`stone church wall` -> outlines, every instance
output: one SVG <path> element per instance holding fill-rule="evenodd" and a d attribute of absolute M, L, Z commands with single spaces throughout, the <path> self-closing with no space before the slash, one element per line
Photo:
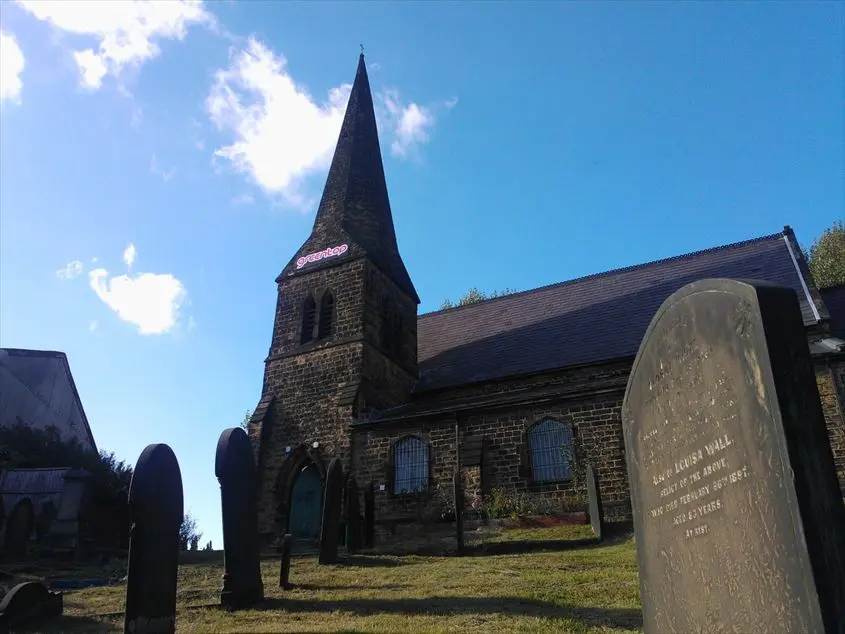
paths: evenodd
<path fill-rule="evenodd" d="M 482 488 L 488 493 L 494 487 L 515 493 L 557 502 L 563 508 L 579 504 L 584 498 L 584 467 L 591 462 L 597 469 L 606 516 L 609 521 L 630 521 L 631 514 L 621 421 L 621 407 L 630 364 L 614 364 L 551 374 L 540 377 L 465 387 L 440 396 L 439 402 L 488 395 L 500 395 L 504 398 L 521 390 L 559 385 L 562 393 L 573 393 L 545 403 L 526 403 L 510 407 L 496 407 L 468 413 L 461 422 L 460 435 L 484 435 L 488 443 L 487 460 L 481 469 Z M 451 500 L 451 482 L 456 462 L 455 439 L 455 416 L 409 422 L 376 424 L 355 432 L 355 463 L 362 482 L 372 479 L 376 484 L 377 517 L 391 519 L 434 519 Z M 520 446 L 524 441 L 523 432 L 535 422 L 546 417 L 572 423 L 577 460 L 576 475 L 570 482 L 536 485 L 520 467 Z M 378 488 L 387 482 L 386 471 L 391 443 L 407 435 L 416 435 L 430 444 L 430 494 L 398 497 Z M 817 379 L 840 481 L 845 486 L 845 363 L 817 365 Z M 590 387 L 603 382 L 607 384 L 602 393 L 590 393 Z M 424 396 L 419 401 L 435 400 Z"/>

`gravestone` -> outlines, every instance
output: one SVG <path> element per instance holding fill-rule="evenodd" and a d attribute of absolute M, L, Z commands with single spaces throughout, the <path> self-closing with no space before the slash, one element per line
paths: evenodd
<path fill-rule="evenodd" d="M 600 540 L 603 540 L 604 526 L 604 520 L 602 504 L 600 494 L 601 493 L 598 479 L 593 465 L 586 465 L 586 483 L 588 503 L 588 512 L 591 526 L 595 536 Z"/>
<path fill-rule="evenodd" d="M 347 481 L 346 496 L 346 542 L 348 553 L 354 553 L 361 549 L 363 540 L 359 496 L 357 482 L 354 477 L 349 477 Z"/>
<path fill-rule="evenodd" d="M 331 564 L 337 562 L 340 537 L 340 529 L 342 514 L 342 502 L 344 483 L 343 467 L 339 458 L 335 457 L 330 461 L 326 474 L 326 478 L 320 542 L 318 561 L 321 564 Z"/>
<path fill-rule="evenodd" d="M 364 497 L 364 545 L 367 547 L 373 547 L 375 539 L 375 503 L 374 484 L 371 480 L 365 488 Z"/>
<path fill-rule="evenodd" d="M 63 609 L 63 597 L 61 593 L 54 593 L 49 591 L 46 585 L 40 582 L 25 582 L 15 586 L 5 595 L 0 603 L 0 631 L 9 631 L 13 628 L 26 628 L 46 618 L 54 618 L 62 615 Z"/>
<path fill-rule="evenodd" d="M 124 633 L 171 633 L 175 631 L 175 617 L 178 561 L 179 531 L 183 516 L 183 491 L 181 474 L 177 458 L 167 444 L 151 444 L 144 449 L 135 466 L 130 485 L 129 498 L 131 525 L 124 625 Z"/>
<path fill-rule="evenodd" d="M 293 587 L 290 583 L 289 579 L 290 575 L 290 568 L 293 546 L 293 535 L 289 533 L 284 535 L 282 542 L 281 549 L 280 579 L 279 584 L 280 588 L 287 591 Z"/>
<path fill-rule="evenodd" d="M 247 608 L 263 600 L 264 594 L 260 565 L 256 496 L 256 470 L 252 445 L 243 428 L 237 427 L 224 430 L 218 441 L 215 460 L 215 474 L 220 484 L 224 554 L 224 574 L 220 598 L 222 607 L 232 610 Z"/>
<path fill-rule="evenodd" d="M 463 517 L 464 499 L 461 475 L 459 468 L 454 473 L 453 480 L 456 530 L 457 548 L 457 555 L 462 555 L 464 551 L 464 526 Z"/>
<path fill-rule="evenodd" d="M 738 632 L 845 632 L 845 514 L 797 297 L 793 290 L 755 282 L 705 280 L 687 285 L 668 298 L 655 315 L 643 339 L 630 376 L 623 404 L 623 429 L 632 502 L 645 632 L 733 631 Z"/>
<path fill-rule="evenodd" d="M 13 561 L 25 559 L 27 555 L 27 549 L 35 524 L 35 516 L 33 504 L 29 498 L 23 498 L 16 503 L 11 512 L 6 526 L 2 552 L 3 559 Z"/>

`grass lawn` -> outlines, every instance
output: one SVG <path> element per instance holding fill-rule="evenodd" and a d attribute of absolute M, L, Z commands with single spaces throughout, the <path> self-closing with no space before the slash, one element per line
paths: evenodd
<path fill-rule="evenodd" d="M 346 563 L 319 567 L 314 556 L 293 557 L 290 580 L 297 587 L 284 593 L 278 586 L 279 560 L 275 558 L 262 561 L 266 601 L 256 609 L 229 614 L 217 608 L 222 576 L 222 554 L 196 553 L 198 562 L 180 565 L 178 585 L 177 632 L 639 632 L 642 626 L 633 538 L 628 536 L 597 546 L 569 550 L 490 556 L 449 557 L 408 555 L 362 554 L 343 558 Z M 77 632 L 120 631 L 122 627 L 125 584 L 66 592 L 64 617 L 45 631 Z M 586 535 L 584 526 L 562 526 L 553 528 L 509 530 L 491 538 L 503 540 L 544 540 L 581 539 Z"/>

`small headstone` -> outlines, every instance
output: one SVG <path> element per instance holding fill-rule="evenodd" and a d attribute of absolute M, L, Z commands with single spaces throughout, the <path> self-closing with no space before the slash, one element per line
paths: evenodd
<path fill-rule="evenodd" d="M 588 503 L 588 512 L 591 525 L 594 534 L 599 540 L 603 540 L 604 524 L 604 519 L 599 485 L 595 471 L 592 465 L 586 465 L 586 483 Z"/>
<path fill-rule="evenodd" d="M 151 444 L 146 447 L 137 461 L 130 484 L 129 502 L 132 525 L 131 529 L 126 591 L 124 633 L 162 634 L 175 632 L 175 617 L 179 540 L 179 531 L 183 516 L 183 491 L 181 474 L 177 458 L 167 444 Z"/>
<path fill-rule="evenodd" d="M 371 480 L 367 485 L 364 492 L 364 545 L 367 547 L 373 547 L 375 539 L 375 505 L 374 484 Z"/>
<path fill-rule="evenodd" d="M 461 475 L 460 470 L 456 470 L 453 477 L 455 514 L 457 546 L 457 555 L 462 555 L 464 551 L 464 528 L 463 515 L 464 499 Z"/>
<path fill-rule="evenodd" d="M 348 552 L 354 553 L 361 549 L 363 540 L 359 498 L 357 482 L 354 477 L 349 477 L 347 482 L 346 497 L 346 529 L 347 533 L 346 542 Z"/>
<path fill-rule="evenodd" d="M 293 546 L 293 535 L 288 533 L 284 535 L 281 546 L 280 582 L 279 583 L 280 588 L 284 590 L 288 590 L 292 588 L 289 578 L 290 578 L 290 569 Z"/>
<path fill-rule="evenodd" d="M 337 562 L 340 537 L 340 529 L 342 514 L 342 502 L 344 482 L 343 466 L 339 458 L 335 456 L 330 462 L 326 474 L 325 490 L 318 563 L 323 564 L 331 564 Z"/>
<path fill-rule="evenodd" d="M 623 427 L 633 512 L 645 632 L 733 631 L 738 632 L 845 632 L 845 513 L 796 293 L 792 289 L 730 280 L 705 280 L 685 286 L 666 300 L 653 319 L 642 342 L 630 376 L 623 405 Z"/>
<path fill-rule="evenodd" d="M 3 559 L 14 561 L 25 559 L 27 555 L 27 547 L 35 525 L 35 515 L 32 503 L 29 498 L 23 498 L 14 505 L 6 524 L 2 552 Z"/>
<path fill-rule="evenodd" d="M 215 463 L 215 474 L 220 484 L 224 550 L 224 574 L 220 600 L 222 606 L 230 610 L 247 608 L 263 600 L 264 592 L 261 575 L 256 502 L 256 471 L 253 450 L 248 436 L 241 427 L 227 429 L 221 434 L 217 445 Z"/>
<path fill-rule="evenodd" d="M 51 593 L 44 584 L 39 582 L 24 582 L 14 587 L 5 595 L 0 603 L 0 631 L 9 631 L 13 628 L 23 628 L 43 619 L 61 616 L 63 609 L 63 598 L 61 593 Z"/>

